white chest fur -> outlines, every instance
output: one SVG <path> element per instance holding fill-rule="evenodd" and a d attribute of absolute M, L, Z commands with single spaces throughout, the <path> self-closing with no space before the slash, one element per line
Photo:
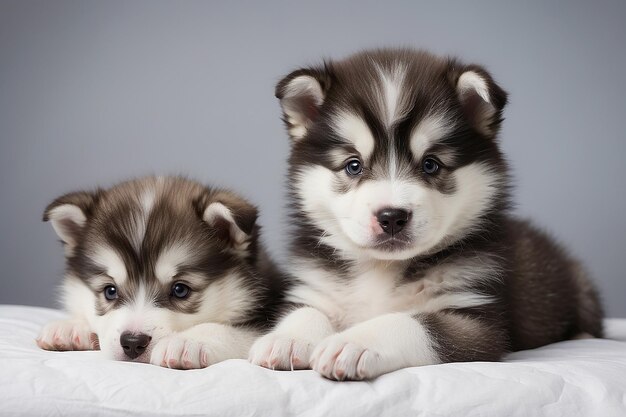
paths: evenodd
<path fill-rule="evenodd" d="M 478 279 L 485 279 L 478 274 L 485 266 L 479 267 L 472 262 L 463 265 L 451 264 L 431 268 L 424 277 L 416 281 L 403 283 L 401 276 L 403 267 L 394 263 L 378 263 L 361 266 L 351 278 L 341 278 L 329 270 L 315 266 L 302 267 L 306 264 L 300 264 L 294 274 L 302 283 L 290 291 L 290 300 L 296 302 L 313 306 L 326 314 L 337 330 L 342 330 L 355 324 L 386 313 L 401 312 L 412 314 L 436 311 L 447 308 L 457 308 L 475 306 L 491 301 L 489 297 L 466 290 L 467 284 Z"/>

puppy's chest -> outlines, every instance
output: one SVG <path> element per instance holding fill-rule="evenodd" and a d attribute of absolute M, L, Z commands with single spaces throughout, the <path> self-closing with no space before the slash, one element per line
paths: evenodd
<path fill-rule="evenodd" d="M 397 312 L 417 313 L 427 308 L 429 302 L 439 294 L 443 288 L 444 275 L 434 270 L 422 278 L 409 282 L 402 279 L 402 270 L 387 268 L 373 268 L 353 275 L 348 279 L 340 279 L 323 270 L 312 271 L 311 281 L 307 280 L 307 285 L 296 291 L 306 303 L 319 309 L 328 316 L 337 330 L 342 330 L 354 324 L 386 313 Z"/>

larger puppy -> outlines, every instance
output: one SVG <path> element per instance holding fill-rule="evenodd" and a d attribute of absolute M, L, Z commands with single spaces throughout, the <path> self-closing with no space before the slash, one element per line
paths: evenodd
<path fill-rule="evenodd" d="M 152 363 L 173 368 L 200 368 L 229 358 L 245 358 L 254 339 L 272 323 L 282 296 L 283 280 L 258 243 L 257 209 L 238 195 L 228 190 L 210 188 L 184 178 L 172 177 L 150 177 L 122 183 L 108 189 L 67 194 L 56 199 L 45 209 L 44 220 L 50 221 L 65 247 L 66 271 L 62 291 L 64 305 L 72 318 L 47 324 L 36 341 L 42 348 L 52 350 L 84 350 L 100 348 L 106 356 L 112 359 Z"/>
<path fill-rule="evenodd" d="M 301 306 L 285 317 L 274 331 L 255 343 L 249 357 L 256 364 L 277 369 L 312 368 L 326 377 L 339 380 L 370 378 L 404 367 L 456 361 L 499 360 L 505 351 L 532 348 L 585 333 L 598 337 L 602 336 L 601 309 L 596 293 L 580 265 L 543 233 L 509 214 L 509 181 L 507 167 L 496 140 L 507 95 L 483 68 L 413 50 L 368 51 L 320 67 L 300 69 L 286 76 L 276 88 L 292 144 L 289 173 L 293 231 L 291 272 L 298 280 L 288 299 Z"/>

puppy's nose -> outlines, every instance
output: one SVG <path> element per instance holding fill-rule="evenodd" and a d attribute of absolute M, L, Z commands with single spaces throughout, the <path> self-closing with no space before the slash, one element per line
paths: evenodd
<path fill-rule="evenodd" d="M 120 344 L 123 348 L 124 352 L 130 359 L 134 359 L 141 355 L 145 351 L 151 340 L 151 337 L 145 334 L 141 333 L 133 333 L 126 331 L 121 334 L 120 339 Z"/>
<path fill-rule="evenodd" d="M 410 217 L 410 213 L 406 210 L 395 208 L 384 208 L 378 212 L 376 216 L 379 224 L 384 231 L 392 236 L 400 232 L 405 226 L 408 222 Z"/>

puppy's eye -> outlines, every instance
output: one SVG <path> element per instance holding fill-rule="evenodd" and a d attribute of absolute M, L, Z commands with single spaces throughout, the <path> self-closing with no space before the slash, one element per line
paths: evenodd
<path fill-rule="evenodd" d="M 171 295 L 171 296 L 182 299 L 186 298 L 189 294 L 191 290 L 190 287 L 182 283 L 176 283 L 172 286 Z"/>
<path fill-rule="evenodd" d="M 348 161 L 345 167 L 345 169 L 348 175 L 353 176 L 357 176 L 361 174 L 363 170 L 362 164 L 359 160 L 355 158 Z"/>
<path fill-rule="evenodd" d="M 439 171 L 440 167 L 439 163 L 434 159 L 432 158 L 426 158 L 422 163 L 422 167 L 423 171 L 427 174 L 432 175 Z"/>
<path fill-rule="evenodd" d="M 104 288 L 104 294 L 106 299 L 110 301 L 114 300 L 118 298 L 118 295 L 116 287 L 112 285 L 110 285 Z"/>

